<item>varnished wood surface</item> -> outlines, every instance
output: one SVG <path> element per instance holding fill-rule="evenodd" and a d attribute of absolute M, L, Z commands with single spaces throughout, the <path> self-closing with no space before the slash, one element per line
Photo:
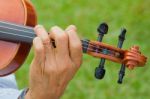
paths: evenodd
<path fill-rule="evenodd" d="M 89 43 L 88 49 L 91 49 L 86 51 L 88 52 L 87 53 L 92 56 L 99 58 L 103 58 L 114 62 L 119 63 L 125 64 L 127 68 L 132 69 L 134 69 L 134 67 L 140 67 L 144 66 L 147 60 L 147 57 L 144 56 L 139 50 L 140 50 L 138 46 L 132 46 L 129 50 L 125 50 L 115 47 L 112 46 L 101 42 L 95 41 L 90 41 L 90 44 Z M 93 46 L 93 45 L 97 46 L 97 48 L 100 48 L 109 50 L 115 52 L 113 53 L 117 53 L 117 55 L 116 56 L 112 54 L 103 54 L 102 51 L 97 52 L 95 51 L 96 52 L 90 51 L 93 49 L 94 51 Z M 90 45 L 91 44 L 92 45 L 91 47 Z"/>
<path fill-rule="evenodd" d="M 11 3 L 10 0 L 0 0 L 0 20 L 3 21 L 12 22 L 14 23 L 26 25 L 33 26 L 36 24 L 36 15 L 35 11 L 33 7 L 30 3 L 29 1 L 25 0 L 11 0 Z M 3 76 L 15 71 L 17 69 L 21 66 L 28 54 L 30 50 L 31 44 L 19 43 L 18 44 L 14 43 L 7 42 L 3 41 L 0 41 L 0 76 Z"/>

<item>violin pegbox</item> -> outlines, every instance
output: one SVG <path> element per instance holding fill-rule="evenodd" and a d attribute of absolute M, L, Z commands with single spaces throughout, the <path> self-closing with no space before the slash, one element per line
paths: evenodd
<path fill-rule="evenodd" d="M 96 67 L 95 72 L 95 77 L 98 79 L 103 79 L 106 71 L 104 67 L 105 67 L 105 58 L 101 58 L 100 63 L 99 61 L 99 65 L 100 66 Z M 97 30 L 98 32 L 98 41 L 101 42 L 102 42 L 103 37 L 106 33 L 107 35 L 108 29 L 108 25 L 105 23 L 101 23 L 103 24 L 100 24 Z M 121 34 L 119 36 L 118 46 L 116 47 L 121 48 L 122 48 L 123 43 L 125 39 L 126 29 L 123 28 L 121 31 Z M 119 72 L 119 76 L 118 83 L 121 84 L 124 76 L 125 74 L 125 64 L 123 64 L 122 63 L 121 68 Z M 107 55 L 109 51 L 108 49 L 103 49 L 102 52 L 103 54 Z"/>
<path fill-rule="evenodd" d="M 124 28 L 121 29 L 121 32 L 119 36 L 118 37 L 118 42 L 117 47 L 115 47 L 111 45 L 106 44 L 102 42 L 104 35 L 107 34 L 108 30 L 108 25 L 105 23 L 101 23 L 103 24 L 100 24 L 97 30 L 98 32 L 98 37 L 97 41 L 93 41 L 86 39 L 82 40 L 81 39 L 82 43 L 83 52 L 87 54 L 95 57 L 100 59 L 98 67 L 96 67 L 95 72 L 95 77 L 98 79 L 103 79 L 105 75 L 106 70 L 105 69 L 105 61 L 108 60 L 121 64 L 121 67 L 119 73 L 118 83 L 121 84 L 123 84 L 122 83 L 125 73 L 126 66 L 129 69 L 134 69 L 134 67 L 137 67 L 144 66 L 147 61 L 147 57 L 144 56 L 140 51 L 139 47 L 137 46 L 133 46 L 129 49 L 131 50 L 125 50 L 121 49 L 123 45 L 125 38 L 126 33 L 126 29 Z"/>

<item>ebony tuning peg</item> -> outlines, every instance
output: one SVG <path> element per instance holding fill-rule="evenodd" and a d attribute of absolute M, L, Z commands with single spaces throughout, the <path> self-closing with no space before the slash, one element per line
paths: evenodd
<path fill-rule="evenodd" d="M 121 32 L 119 36 L 118 48 L 122 48 L 123 43 L 125 39 L 126 32 L 127 32 L 125 28 L 123 28 L 122 27 Z"/>
<path fill-rule="evenodd" d="M 95 70 L 95 77 L 98 79 L 103 79 L 105 75 L 106 70 L 105 70 L 104 66 L 105 62 L 105 59 L 103 58 L 101 58 L 99 65 Z M 104 55 L 108 54 L 108 50 L 106 49 L 105 48 L 102 52 L 104 53 L 102 54 L 106 54 Z"/>
<path fill-rule="evenodd" d="M 105 23 L 101 23 L 98 28 L 97 31 L 101 34 L 107 34 L 108 30 L 108 25 Z"/>
<path fill-rule="evenodd" d="M 95 77 L 98 79 L 103 79 L 105 75 L 105 69 L 103 68 L 96 67 L 95 72 Z"/>
<path fill-rule="evenodd" d="M 103 58 L 101 58 L 100 62 L 98 67 L 96 67 L 95 72 L 95 77 L 98 79 L 103 79 L 105 75 L 106 70 L 105 70 L 104 66 L 105 62 L 105 59 Z M 102 42 L 103 37 L 106 33 L 107 35 L 108 29 L 108 25 L 105 23 L 101 23 L 103 24 L 100 24 L 97 30 L 99 35 L 98 36 L 98 41 L 101 42 Z M 105 54 L 107 54 L 107 49 L 104 49 L 103 52 Z"/>
<path fill-rule="evenodd" d="M 99 35 L 98 36 L 98 41 L 101 42 L 103 38 L 104 35 L 107 34 L 108 30 L 108 25 L 105 23 L 101 23 L 103 24 L 100 24 L 97 30 Z"/>
<path fill-rule="evenodd" d="M 119 35 L 118 48 L 122 48 L 124 40 L 125 40 L 125 36 L 127 31 L 125 31 L 127 30 L 123 28 L 121 31 L 121 34 Z M 120 69 L 119 74 L 118 83 L 121 84 L 122 84 L 123 79 L 125 74 L 125 64 L 122 64 Z"/>
<path fill-rule="evenodd" d="M 119 75 L 117 83 L 118 81 L 118 84 L 122 84 L 124 76 L 125 76 L 125 65 L 123 63 L 119 72 Z"/>

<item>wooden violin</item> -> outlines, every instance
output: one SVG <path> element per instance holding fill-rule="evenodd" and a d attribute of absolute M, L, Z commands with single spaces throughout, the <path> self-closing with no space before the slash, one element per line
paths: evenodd
<path fill-rule="evenodd" d="M 29 0 L 11 0 L 12 4 L 11 2 L 10 4 L 10 0 L 0 0 L 0 8 L 1 6 L 0 15 L 0 76 L 4 76 L 12 73 L 16 71 L 22 65 L 26 58 L 29 53 L 32 43 L 33 38 L 36 37 L 36 36 L 32 27 L 34 27 L 35 26 L 37 22 L 37 18 L 35 10 L 33 6 Z M 146 62 L 147 58 L 143 55 L 141 53 L 138 46 L 132 46 L 129 50 L 125 50 L 121 49 L 124 39 L 125 41 L 125 35 L 126 31 L 127 30 L 123 29 L 119 37 L 118 47 L 114 47 L 110 45 L 101 42 L 104 35 L 105 34 L 106 34 L 108 30 L 108 25 L 105 23 L 103 23 L 99 26 L 98 31 L 99 33 L 97 41 L 93 41 L 87 40 L 86 39 L 82 40 L 81 39 L 82 43 L 83 52 L 90 55 L 101 59 L 99 66 L 99 67 L 96 68 L 95 73 L 95 77 L 99 79 L 101 79 L 104 77 L 105 71 L 104 67 L 105 59 L 122 64 L 119 75 L 119 78 L 118 83 L 122 83 L 122 81 L 125 71 L 125 67 L 132 69 L 135 67 L 144 66 Z M 15 13 L 14 11 L 15 8 Z"/>

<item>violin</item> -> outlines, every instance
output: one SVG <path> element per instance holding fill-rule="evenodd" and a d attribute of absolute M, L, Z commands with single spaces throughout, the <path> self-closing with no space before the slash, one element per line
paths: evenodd
<path fill-rule="evenodd" d="M 34 32 L 33 28 L 37 23 L 37 17 L 35 9 L 31 3 L 30 0 L 11 0 L 11 4 L 9 0 L 0 0 L 0 8 L 1 6 L 0 15 L 0 76 L 5 76 L 10 74 L 14 72 L 19 69 L 27 57 L 32 46 L 32 42 L 36 35 Z M 119 39 L 118 46 L 116 47 L 103 43 L 102 44 L 102 40 L 105 34 L 107 34 L 108 30 L 108 26 L 106 23 L 102 23 L 98 28 L 98 40 L 94 41 L 86 39 L 82 39 L 81 41 L 82 43 L 83 53 L 93 56 L 97 58 L 101 58 L 99 66 L 95 69 L 95 76 L 97 79 L 101 79 L 104 77 L 105 73 L 105 67 L 104 69 L 105 60 L 109 60 L 117 63 L 122 64 L 119 74 L 119 76 L 118 83 L 122 83 L 123 78 L 125 73 L 125 68 L 133 69 L 136 67 L 140 67 L 144 66 L 147 60 L 147 59 L 140 51 L 139 47 L 137 46 L 132 46 L 129 50 L 125 50 L 121 49 L 124 41 L 125 39 L 126 29 L 122 29 L 120 36 L 119 34 Z M 53 45 L 55 45 L 55 41 L 53 41 Z M 15 8 L 15 13 L 14 11 Z"/>

